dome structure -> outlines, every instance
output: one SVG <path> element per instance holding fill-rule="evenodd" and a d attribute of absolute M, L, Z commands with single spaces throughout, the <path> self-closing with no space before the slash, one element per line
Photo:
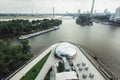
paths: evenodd
<path fill-rule="evenodd" d="M 55 55 L 61 58 L 62 57 L 70 58 L 74 58 L 74 57 L 77 53 L 76 49 L 72 44 L 65 42 L 67 43 L 61 43 L 57 46 L 55 51 Z"/>

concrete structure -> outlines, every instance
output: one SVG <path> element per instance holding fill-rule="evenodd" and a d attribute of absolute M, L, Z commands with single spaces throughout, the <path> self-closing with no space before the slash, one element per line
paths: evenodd
<path fill-rule="evenodd" d="M 68 61 L 66 57 L 62 57 L 62 58 L 64 65 L 64 70 L 66 71 L 70 71 L 71 69 L 71 68 Z"/>
<path fill-rule="evenodd" d="M 52 51 L 46 62 L 37 76 L 35 80 L 44 80 L 44 78 L 48 71 L 52 68 L 51 75 L 51 80 L 110 80 L 104 75 L 102 75 L 104 74 L 100 72 L 90 60 L 79 47 L 75 46 L 74 44 L 68 43 L 62 42 L 64 43 L 59 43 L 55 44 L 49 48 L 44 52 L 32 61 L 26 66 L 13 76 L 10 80 L 20 80 L 27 72 L 28 71 L 36 64 L 43 58 L 41 57 L 44 57 L 48 52 L 52 50 Z M 67 71 L 65 69 L 61 72 L 58 72 L 58 67 L 61 66 L 57 64 L 60 62 L 64 61 L 62 62 L 64 62 L 64 66 L 70 67 L 70 69 L 71 70 Z M 62 57 L 63 58 L 59 58 L 55 57 L 55 55 L 57 52 L 58 57 Z M 72 57 L 69 59 L 66 57 L 68 56 Z M 59 56 L 58 54 L 59 52 L 60 54 Z M 75 55 L 77 56 L 74 56 Z M 72 58 L 73 57 L 75 58 Z"/>
<path fill-rule="evenodd" d="M 57 53 L 61 53 L 60 55 L 60 57 L 62 53 L 62 55 L 66 55 L 66 54 L 70 56 L 71 56 L 71 54 L 77 55 L 73 58 L 72 58 L 68 61 L 71 61 L 65 64 L 69 64 L 68 63 L 70 64 L 70 62 L 74 64 L 69 66 L 72 68 L 70 71 L 64 71 L 59 73 L 59 72 L 55 74 L 56 80 L 85 80 L 83 79 L 90 80 L 106 80 L 102 75 L 95 67 L 82 52 L 79 48 L 72 44 L 68 43 L 61 43 L 56 47 L 56 51 L 55 55 Z"/>
<path fill-rule="evenodd" d="M 71 71 L 69 72 L 65 72 L 57 73 L 56 76 L 56 80 L 78 80 L 77 73 L 75 71 Z"/>

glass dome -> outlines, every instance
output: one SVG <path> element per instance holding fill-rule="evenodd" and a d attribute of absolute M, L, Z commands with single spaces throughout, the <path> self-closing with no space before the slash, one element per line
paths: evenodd
<path fill-rule="evenodd" d="M 68 43 L 61 43 L 56 47 L 55 54 L 56 56 L 61 57 L 73 58 L 77 53 L 76 49 L 72 44 Z"/>

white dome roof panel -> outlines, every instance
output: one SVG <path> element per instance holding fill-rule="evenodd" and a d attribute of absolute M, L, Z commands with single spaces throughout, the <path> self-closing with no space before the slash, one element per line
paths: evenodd
<path fill-rule="evenodd" d="M 72 44 L 68 43 L 61 43 L 61 44 L 57 46 L 56 50 L 56 54 L 60 56 L 61 55 L 68 56 L 72 57 L 72 56 L 76 55 L 76 49 Z"/>

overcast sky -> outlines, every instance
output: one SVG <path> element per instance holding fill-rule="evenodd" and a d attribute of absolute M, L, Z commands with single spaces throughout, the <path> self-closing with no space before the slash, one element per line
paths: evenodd
<path fill-rule="evenodd" d="M 92 2 L 92 0 L 0 0 L 0 13 L 37 13 L 35 12 L 42 13 L 50 13 L 52 12 L 52 8 L 54 5 L 55 9 L 55 12 L 59 13 L 72 12 L 77 12 L 79 8 L 82 11 L 80 12 L 89 11 L 90 11 Z M 95 3 L 95 9 L 93 9 L 98 11 L 96 12 L 103 12 L 107 7 L 110 12 L 115 12 L 116 8 L 119 7 L 120 7 L 120 0 L 96 0 Z"/>

